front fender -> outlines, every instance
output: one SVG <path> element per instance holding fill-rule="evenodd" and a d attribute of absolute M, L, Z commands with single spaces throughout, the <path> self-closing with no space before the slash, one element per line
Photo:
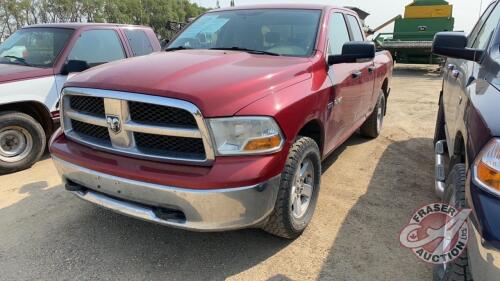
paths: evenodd
<path fill-rule="evenodd" d="M 274 117 L 281 128 L 286 138 L 286 144 L 283 148 L 288 150 L 291 146 L 300 130 L 311 120 L 317 120 L 320 124 L 321 128 L 324 128 L 324 117 L 321 113 L 321 109 L 325 107 L 320 99 L 320 95 L 315 92 L 311 91 L 312 85 L 312 78 L 289 87 L 278 92 L 273 93 L 251 104 L 239 111 L 236 115 L 243 116 L 261 115 Z M 324 139 L 324 135 L 322 135 L 322 139 Z M 324 134 L 324 130 L 321 132 Z"/>
<path fill-rule="evenodd" d="M 50 76 L 40 77 L 38 78 L 4 83 L 0 84 L 0 105 L 22 102 L 33 101 L 43 104 L 50 112 L 57 110 L 56 107 L 59 97 L 55 81 L 55 77 L 52 75 Z"/>

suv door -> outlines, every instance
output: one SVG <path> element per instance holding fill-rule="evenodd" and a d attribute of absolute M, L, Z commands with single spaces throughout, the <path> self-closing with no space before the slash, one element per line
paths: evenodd
<path fill-rule="evenodd" d="M 118 33 L 113 29 L 90 29 L 82 32 L 69 53 L 65 61 L 74 60 L 85 61 L 89 67 L 92 67 L 106 63 L 126 58 L 127 56 Z M 66 75 L 60 74 L 56 76 L 56 83 L 58 88 L 58 92 L 62 91 L 62 87 L 66 80 L 71 77 L 75 73 L 70 73 Z"/>

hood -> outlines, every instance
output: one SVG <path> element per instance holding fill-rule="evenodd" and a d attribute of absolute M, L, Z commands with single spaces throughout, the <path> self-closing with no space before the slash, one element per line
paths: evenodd
<path fill-rule="evenodd" d="M 251 54 L 243 52 L 207 50 L 183 50 L 181 51 L 159 53 L 106 64 L 89 70 L 75 76 L 67 82 L 65 86 L 94 88 L 141 93 L 185 100 L 195 104 L 206 117 L 223 116 L 231 116 L 247 105 L 269 94 L 311 77 L 310 70 L 312 62 L 307 58 L 283 57 Z"/>
<path fill-rule="evenodd" d="M 53 74 L 53 68 L 38 68 L 19 65 L 9 64 L 0 64 L 0 83 L 2 83 L 19 80 L 30 79 L 51 75 Z"/>

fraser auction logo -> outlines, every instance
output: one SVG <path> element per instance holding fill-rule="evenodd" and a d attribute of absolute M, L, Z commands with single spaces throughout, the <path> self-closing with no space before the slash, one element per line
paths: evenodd
<path fill-rule="evenodd" d="M 412 250 L 416 256 L 426 262 L 434 264 L 441 264 L 450 262 L 459 257 L 466 247 L 468 239 L 469 232 L 466 220 L 472 210 L 464 209 L 460 210 L 443 203 L 434 203 L 424 206 L 416 211 L 409 222 L 400 233 L 400 239 L 401 245 Z"/>

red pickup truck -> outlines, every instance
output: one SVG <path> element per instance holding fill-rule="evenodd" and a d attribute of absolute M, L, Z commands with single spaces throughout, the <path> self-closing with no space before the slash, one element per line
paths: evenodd
<path fill-rule="evenodd" d="M 365 40 L 357 15 L 349 9 L 316 5 L 260 5 L 210 11 L 193 22 L 170 43 L 165 52 L 104 65 L 77 75 L 64 86 L 61 104 L 62 130 L 52 138 L 50 148 L 54 162 L 65 183 L 67 189 L 82 199 L 126 215 L 165 225 L 199 231 L 214 231 L 259 227 L 275 235 L 287 238 L 296 238 L 303 232 L 313 215 L 320 187 L 321 162 L 356 131 L 373 138 L 378 136 L 385 113 L 393 64 L 390 54 L 386 52 L 376 53 L 374 45 Z"/>

